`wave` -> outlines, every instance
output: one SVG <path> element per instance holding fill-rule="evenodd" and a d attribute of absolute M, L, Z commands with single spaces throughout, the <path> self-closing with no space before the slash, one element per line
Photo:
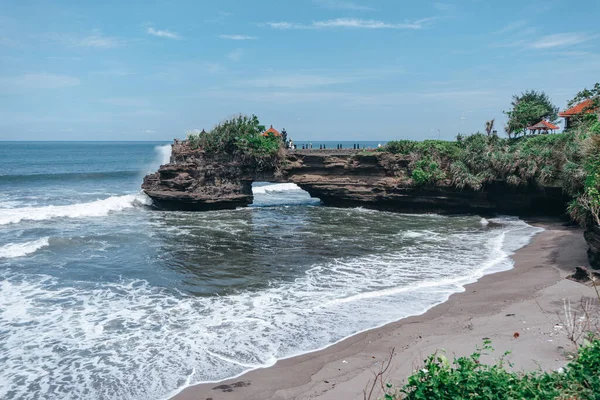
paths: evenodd
<path fill-rule="evenodd" d="M 13 389 L 13 398 L 75 398 L 132 399 L 163 398 L 179 387 L 235 376 L 250 369 L 272 365 L 276 360 L 323 348 L 360 331 L 373 328 L 412 315 L 421 314 L 488 272 L 512 268 L 511 253 L 529 241 L 539 230 L 519 221 L 501 221 L 501 228 L 492 230 L 462 231 L 444 235 L 445 241 L 424 244 L 418 253 L 411 247 L 388 253 L 383 252 L 359 257 L 346 257 L 313 265 L 301 276 L 290 282 L 274 282 L 265 290 L 235 292 L 226 296 L 198 297 L 154 286 L 145 281 L 133 280 L 101 283 L 71 282 L 65 284 L 50 276 L 1 275 L 0 283 L 0 317 L 0 325 L 7 328 L 4 355 L 10 362 L 0 372 L 0 399 Z M 23 352 L 25 346 L 33 350 Z"/>
<path fill-rule="evenodd" d="M 293 190 L 302 190 L 300 187 L 293 183 L 281 183 L 277 184 L 272 184 L 263 186 L 253 187 L 253 194 L 267 194 L 272 192 L 275 193 Z"/>
<path fill-rule="evenodd" d="M 159 163 L 159 165 L 169 164 L 172 152 L 172 147 L 169 143 L 169 145 L 160 145 L 155 147 L 156 156 L 155 163 Z"/>
<path fill-rule="evenodd" d="M 11 183 L 13 182 L 18 183 L 44 181 L 54 181 L 58 180 L 63 181 L 76 181 L 97 180 L 118 178 L 127 177 L 135 177 L 139 175 L 139 171 L 135 170 L 123 170 L 119 171 L 93 172 L 82 172 L 64 173 L 46 174 L 12 175 L 4 175 L 0 176 L 0 183 Z"/>
<path fill-rule="evenodd" d="M 22 243 L 10 243 L 1 247 L 0 248 L 0 258 L 13 258 L 25 256 L 33 253 L 40 249 L 49 246 L 49 237 L 45 237 L 34 241 Z"/>
<path fill-rule="evenodd" d="M 151 201 L 146 195 L 141 193 L 135 195 L 113 196 L 106 199 L 85 203 L 79 203 L 70 205 L 56 206 L 32 207 L 5 209 L 0 209 L 0 225 L 5 225 L 18 223 L 22 221 L 36 221 L 47 220 L 55 218 L 71 218 L 94 217 L 107 216 L 110 212 L 121 211 L 139 205 L 150 205 Z"/>

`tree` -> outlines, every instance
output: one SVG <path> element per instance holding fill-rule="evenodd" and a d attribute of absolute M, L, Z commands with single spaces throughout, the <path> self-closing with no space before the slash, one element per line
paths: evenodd
<path fill-rule="evenodd" d="M 600 83 L 596 83 L 592 89 L 588 90 L 587 88 L 582 91 L 578 92 L 574 98 L 568 102 L 568 107 L 571 107 L 583 101 L 588 99 L 592 99 L 596 106 L 600 106 Z"/>
<path fill-rule="evenodd" d="M 490 136 L 493 130 L 494 126 L 495 119 L 493 119 L 491 120 L 486 122 L 485 127 L 485 131 L 486 129 L 487 136 Z"/>
<path fill-rule="evenodd" d="M 508 117 L 508 121 L 505 129 L 509 136 L 527 133 L 527 127 L 539 122 L 543 119 L 547 120 L 553 123 L 557 121 L 559 108 L 553 104 L 547 94 L 533 90 L 525 92 L 520 95 L 514 95 L 511 103 L 512 109 L 504 112 Z"/>

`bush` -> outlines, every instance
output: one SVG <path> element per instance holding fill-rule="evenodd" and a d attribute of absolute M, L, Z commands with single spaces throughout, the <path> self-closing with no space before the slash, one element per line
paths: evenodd
<path fill-rule="evenodd" d="M 413 182 L 417 185 L 422 185 L 436 182 L 445 178 L 445 174 L 439 167 L 438 163 L 434 161 L 428 157 L 426 157 L 416 162 L 415 167 L 412 172 L 412 178 Z"/>
<path fill-rule="evenodd" d="M 481 190 L 486 183 L 496 180 L 506 180 L 512 185 L 523 185 L 532 184 L 548 186 L 561 186 L 569 195 L 576 195 L 581 192 L 585 173 L 583 171 L 581 137 L 577 135 L 546 135 L 528 136 L 515 139 L 507 139 L 479 134 L 475 134 L 454 142 L 435 140 L 428 140 L 421 142 L 402 140 L 390 142 L 381 150 L 395 154 L 405 155 L 411 159 L 410 168 L 414 184 L 419 185 L 437 182 L 447 178 L 455 188 L 464 189 Z"/>
<path fill-rule="evenodd" d="M 227 155 L 241 162 L 244 166 L 255 168 L 260 170 L 277 165 L 281 160 L 283 145 L 281 138 L 272 135 L 266 136 L 261 135 L 266 130 L 255 115 L 250 116 L 240 115 L 217 124 L 210 132 L 204 132 L 187 135 L 187 143 L 193 149 L 202 149 L 206 154 L 219 156 Z"/>
<path fill-rule="evenodd" d="M 568 211 L 572 218 L 583 226 L 600 225 L 600 124 L 596 121 L 579 134 L 582 139 L 583 155 L 582 160 L 583 168 L 575 170 L 579 178 L 584 180 L 577 197 L 569 204 Z M 570 164 L 565 166 L 564 172 L 573 174 L 574 167 Z"/>
<path fill-rule="evenodd" d="M 436 353 L 426 358 L 424 367 L 408 378 L 407 384 L 398 391 L 392 391 L 391 385 L 387 386 L 389 391 L 384 398 L 391 400 L 397 399 L 416 400 L 486 400 L 493 399 L 497 400 L 528 399 L 548 400 L 563 399 L 594 400 L 600 399 L 600 340 L 594 340 L 580 348 L 577 358 L 565 367 L 563 372 L 540 372 L 524 373 L 507 371 L 505 365 L 512 366 L 506 360 L 507 353 L 501 356 L 498 362 L 492 365 L 483 364 L 479 361 L 484 352 L 493 351 L 490 341 L 484 341 L 483 347 L 467 357 L 455 358 L 451 364 L 443 353 Z"/>

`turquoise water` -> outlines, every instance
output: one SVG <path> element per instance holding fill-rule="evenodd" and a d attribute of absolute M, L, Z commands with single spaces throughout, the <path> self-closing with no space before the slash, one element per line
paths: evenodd
<path fill-rule="evenodd" d="M 246 209 L 197 213 L 156 211 L 139 189 L 143 176 L 168 160 L 171 147 L 162 143 L 0 142 L 0 399 L 163 399 L 187 384 L 226 378 L 253 368 L 272 364 L 275 360 L 324 347 L 357 332 L 425 311 L 487 272 L 511 268 L 510 253 L 527 242 L 537 230 L 514 218 L 497 218 L 492 223 L 477 216 L 402 215 L 368 210 L 326 208 L 292 184 L 255 183 L 255 205 Z"/>

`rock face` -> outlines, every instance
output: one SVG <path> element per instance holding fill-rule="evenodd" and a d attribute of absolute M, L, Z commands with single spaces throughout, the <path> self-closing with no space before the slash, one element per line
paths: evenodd
<path fill-rule="evenodd" d="M 501 213 L 516 215 L 563 215 L 568 199 L 559 187 L 511 186 L 502 180 L 488 184 L 478 191 L 468 189 L 460 190 L 445 182 L 423 186 L 415 186 L 411 180 L 410 161 L 408 156 L 383 153 L 370 153 L 346 151 L 300 151 L 289 153 L 278 170 L 257 171 L 246 167 L 225 155 L 208 157 L 203 151 L 189 149 L 177 142 L 173 147 L 171 163 L 160 167 L 159 171 L 145 178 L 142 188 L 160 208 L 178 210 L 202 210 L 234 208 L 251 204 L 253 199 L 251 185 L 255 181 L 280 182 L 293 182 L 327 205 L 343 207 L 359 206 L 384 210 L 407 212 L 468 213 L 490 214 Z"/>
<path fill-rule="evenodd" d="M 584 233 L 584 237 L 589 247 L 587 252 L 590 265 L 593 269 L 600 270 L 600 227 L 594 226 L 587 229 Z"/>
<path fill-rule="evenodd" d="M 176 141 L 173 146 L 170 163 L 160 167 L 158 172 L 145 177 L 142 188 L 147 195 L 153 199 L 154 203 L 158 208 L 172 210 L 202 211 L 206 210 L 229 209 L 246 206 L 252 203 L 252 180 L 242 180 L 243 170 L 240 164 L 225 155 L 219 155 L 219 157 L 207 157 L 203 151 L 194 151 Z"/>

